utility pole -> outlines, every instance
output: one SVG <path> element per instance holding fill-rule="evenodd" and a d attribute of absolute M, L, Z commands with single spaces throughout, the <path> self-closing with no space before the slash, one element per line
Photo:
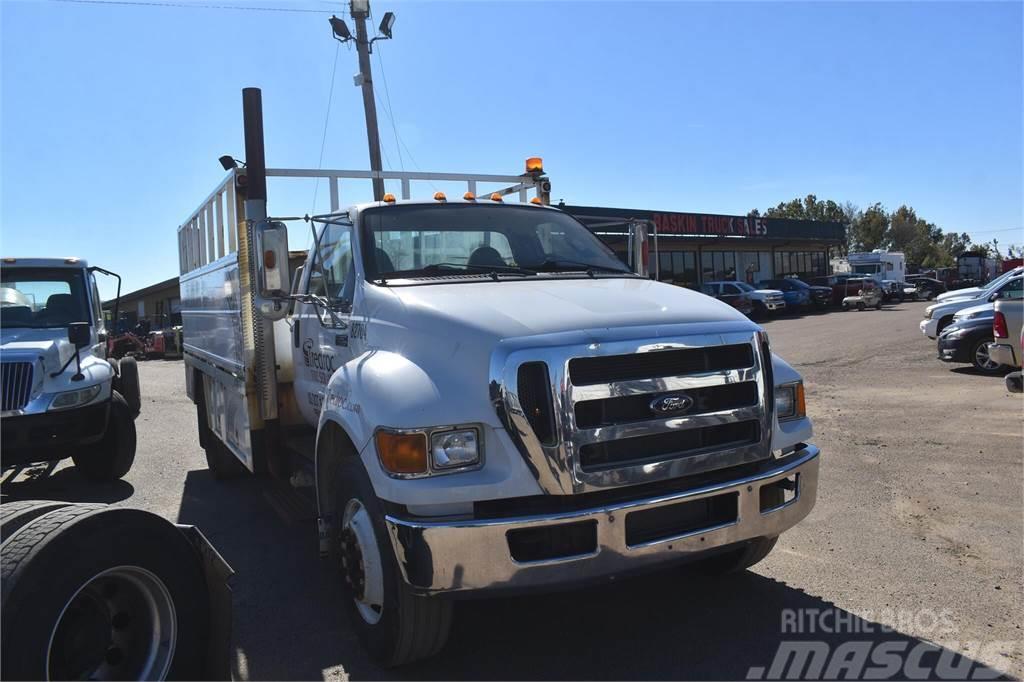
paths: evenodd
<path fill-rule="evenodd" d="M 344 21 L 333 16 L 330 21 L 335 38 L 342 42 L 355 39 L 358 58 L 359 72 L 354 78 L 355 84 L 362 89 L 371 170 L 376 175 L 372 178 L 374 201 L 382 201 L 384 193 L 384 181 L 379 175 L 382 170 L 380 141 L 371 69 L 370 55 L 372 51 L 372 43 L 379 39 L 390 39 L 395 16 L 392 12 L 386 12 L 380 26 L 381 35 L 370 40 L 366 23 L 370 13 L 369 0 L 350 0 L 350 11 L 355 24 L 356 33 L 353 37 Z"/>

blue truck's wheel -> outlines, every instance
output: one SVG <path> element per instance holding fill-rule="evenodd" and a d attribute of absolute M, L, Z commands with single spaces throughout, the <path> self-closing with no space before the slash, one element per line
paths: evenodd
<path fill-rule="evenodd" d="M 134 419 L 129 407 L 122 396 L 115 391 L 111 400 L 107 428 L 101 440 L 96 443 L 84 446 L 71 456 L 76 467 L 86 478 L 99 482 L 107 482 L 119 479 L 128 473 L 133 463 L 136 449 L 136 433 Z"/>
<path fill-rule="evenodd" d="M 141 393 L 137 362 L 133 357 L 125 357 L 119 362 L 118 377 L 118 391 L 124 398 L 133 416 L 137 416 L 141 410 Z"/>
<path fill-rule="evenodd" d="M 353 626 L 367 650 L 378 663 L 387 667 L 398 666 L 434 655 L 445 645 L 451 626 L 452 604 L 447 598 L 415 596 L 403 580 L 384 525 L 382 509 L 360 459 L 354 455 L 341 458 L 334 480 L 332 500 L 334 512 L 332 557 L 340 572 L 347 609 Z"/>

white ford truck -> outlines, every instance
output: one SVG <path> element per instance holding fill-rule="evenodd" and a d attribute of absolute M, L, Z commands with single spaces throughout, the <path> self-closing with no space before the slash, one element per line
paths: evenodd
<path fill-rule="evenodd" d="M 546 204 L 550 183 L 535 159 L 522 177 L 382 172 L 408 198 L 412 181 L 462 182 L 468 191 L 459 201 L 437 192 L 430 201 L 384 199 L 340 210 L 340 180 L 373 177 L 370 172 L 264 169 L 261 145 L 254 142 L 251 105 L 247 110 L 247 169 L 233 171 L 179 228 L 184 345 L 188 393 L 197 404 L 200 438 L 215 476 L 266 470 L 308 486 L 315 498 L 322 552 L 334 558 L 356 629 L 375 659 L 390 666 L 432 655 L 445 643 L 453 599 L 472 594 L 578 585 L 690 560 L 712 571 L 740 570 L 766 557 L 780 534 L 807 516 L 815 501 L 819 462 L 799 374 L 770 351 L 767 334 L 731 307 L 709 297 L 633 274 L 581 222 Z M 322 177 L 330 186 L 332 213 L 311 219 L 316 237 L 303 266 L 290 274 L 285 223 L 266 218 L 266 177 Z M 477 192 L 482 183 L 510 184 L 495 193 Z"/>

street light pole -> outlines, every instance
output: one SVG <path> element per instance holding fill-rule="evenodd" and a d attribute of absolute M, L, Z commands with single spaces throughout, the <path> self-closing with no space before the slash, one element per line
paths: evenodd
<path fill-rule="evenodd" d="M 355 41 L 358 55 L 359 73 L 355 78 L 357 85 L 361 86 L 365 116 L 371 169 L 376 176 L 372 178 L 374 201 L 382 201 L 384 193 L 384 181 L 378 174 L 382 171 L 381 150 L 371 70 L 370 53 L 371 47 L 366 22 L 369 12 L 369 0 L 351 0 L 350 7 L 356 30 Z"/>

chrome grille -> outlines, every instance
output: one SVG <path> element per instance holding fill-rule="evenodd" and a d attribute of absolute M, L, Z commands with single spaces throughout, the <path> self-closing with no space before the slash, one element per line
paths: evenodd
<path fill-rule="evenodd" d="M 30 398 L 33 381 L 33 364 L 26 362 L 5 362 L 0 364 L 0 386 L 2 390 L 2 411 L 18 410 L 24 408 Z"/>
<path fill-rule="evenodd" d="M 555 347 L 514 347 L 501 350 L 492 361 L 492 388 L 497 387 L 494 404 L 542 488 L 550 494 L 571 494 L 680 477 L 756 461 L 770 456 L 771 426 L 771 381 L 770 356 L 763 334 L 745 330 L 713 334 L 666 336 L 653 339 L 568 344 Z M 537 382 L 523 390 L 519 368 L 530 363 L 546 363 L 554 424 L 555 439 L 536 433 Z M 663 397 L 685 395 L 691 403 L 689 408 L 675 413 L 659 413 L 653 404 Z"/>

